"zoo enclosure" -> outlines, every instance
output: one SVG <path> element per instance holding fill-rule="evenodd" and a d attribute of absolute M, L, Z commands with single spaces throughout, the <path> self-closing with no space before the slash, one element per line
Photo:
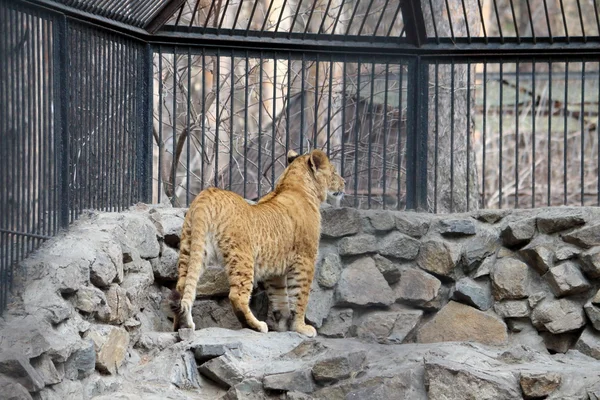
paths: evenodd
<path fill-rule="evenodd" d="M 575 0 L 568 9 L 562 1 L 527 0 L 519 10 L 511 0 L 412 1 L 382 0 L 275 1 L 184 1 L 0 0 L 0 308 L 6 304 L 13 268 L 26 255 L 88 209 L 119 210 L 138 202 L 170 201 L 184 207 L 204 186 L 213 185 L 232 189 L 251 199 L 268 192 L 284 166 L 286 149 L 304 151 L 319 146 L 327 151 L 348 181 L 345 205 L 367 208 L 417 209 L 436 212 L 463 211 L 478 207 L 531 207 L 562 204 L 600 204 L 598 111 L 600 34 L 598 2 Z M 508 30 L 502 20 L 512 21 Z"/>

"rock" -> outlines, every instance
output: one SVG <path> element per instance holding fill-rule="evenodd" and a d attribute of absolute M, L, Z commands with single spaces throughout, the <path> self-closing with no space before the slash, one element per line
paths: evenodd
<path fill-rule="evenodd" d="M 478 220 L 489 224 L 493 224 L 501 220 L 510 213 L 510 210 L 502 209 L 490 209 L 488 210 L 479 210 L 473 214 L 473 217 Z"/>
<path fill-rule="evenodd" d="M 112 284 L 106 293 L 106 299 L 110 312 L 109 314 L 100 318 L 100 321 L 116 325 L 122 324 L 132 315 L 133 307 L 128 297 L 125 289 L 116 284 Z"/>
<path fill-rule="evenodd" d="M 489 276 L 496 262 L 497 258 L 497 257 L 493 255 L 484 259 L 481 264 L 473 275 L 473 278 L 476 279 L 486 276 Z"/>
<path fill-rule="evenodd" d="M 402 271 L 400 282 L 395 286 L 394 290 L 396 301 L 405 303 L 426 309 L 434 309 L 439 308 L 439 303 L 434 301 L 440 293 L 441 281 L 427 273 L 417 269 L 410 268 Z"/>
<path fill-rule="evenodd" d="M 556 297 L 560 297 L 580 293 L 586 291 L 590 288 L 590 284 L 583 276 L 574 262 L 570 261 L 566 261 L 550 269 L 544 276 Z"/>
<path fill-rule="evenodd" d="M 591 300 L 591 303 L 595 305 L 600 305 L 600 291 L 599 289 Z"/>
<path fill-rule="evenodd" d="M 198 282 L 197 291 L 197 298 L 216 296 L 227 296 L 229 293 L 229 283 L 227 274 L 224 268 L 220 266 L 207 266 L 200 277 Z"/>
<path fill-rule="evenodd" d="M 5 400 L 33 400 L 28 390 L 22 385 L 15 380 L 0 374 L 0 392 Z"/>
<path fill-rule="evenodd" d="M 353 236 L 345 237 L 339 240 L 338 245 L 338 253 L 342 256 L 358 255 L 373 252 L 377 249 L 377 242 L 375 237 L 371 235 L 365 234 L 360 234 Z"/>
<path fill-rule="evenodd" d="M 63 377 L 57 370 L 53 362 L 48 354 L 44 354 L 34 359 L 30 360 L 31 365 L 41 377 L 45 385 L 51 385 L 59 383 Z"/>
<path fill-rule="evenodd" d="M 412 260 L 416 258 L 419 252 L 420 242 L 399 232 L 391 232 L 380 240 L 379 245 L 379 254 L 383 256 L 389 256 L 404 260 Z"/>
<path fill-rule="evenodd" d="M 545 274 L 548 270 L 554 266 L 554 253 L 550 245 L 544 244 L 540 244 L 536 245 L 529 245 L 517 252 L 531 268 L 532 267 L 541 275 Z"/>
<path fill-rule="evenodd" d="M 534 236 L 536 228 L 536 219 L 534 218 L 527 219 L 509 223 L 502 231 L 500 236 L 505 246 L 510 248 L 523 246 L 529 242 Z"/>
<path fill-rule="evenodd" d="M 122 240 L 122 247 L 125 242 L 128 246 L 137 250 L 141 258 L 149 259 L 158 257 L 160 252 L 160 246 L 157 239 L 157 230 L 156 228 L 149 219 L 141 215 L 129 213 L 130 214 L 124 214 L 125 218 L 121 221 L 120 225 L 124 232 L 124 240 Z"/>
<path fill-rule="evenodd" d="M 194 335 L 194 330 L 190 328 L 179 328 L 177 334 L 178 332 L 179 339 L 183 341 L 187 341 L 192 339 Z"/>
<path fill-rule="evenodd" d="M 91 340 L 87 340 L 82 343 L 78 349 L 73 352 L 66 362 L 64 367 L 65 373 L 65 377 L 72 380 L 80 380 L 89 375 L 94 371 L 96 364 L 96 351 L 94 342 Z"/>
<path fill-rule="evenodd" d="M 521 398 L 516 379 L 510 372 L 497 371 L 493 374 L 478 370 L 465 364 L 441 359 L 425 361 L 425 385 L 427 392 L 427 398 L 432 400 L 451 399 L 469 399 L 473 398 L 482 399 L 502 399 L 511 400 Z"/>
<path fill-rule="evenodd" d="M 415 238 L 419 238 L 425 235 L 429 228 L 429 222 L 424 214 L 420 213 L 408 212 L 403 212 L 399 213 L 396 213 L 395 217 L 396 229 L 400 232 L 404 234 Z"/>
<path fill-rule="evenodd" d="M 417 262 L 418 266 L 423 269 L 434 274 L 446 277 L 452 277 L 456 263 L 452 256 L 451 250 L 445 242 L 434 240 L 430 240 L 422 243 Z"/>
<path fill-rule="evenodd" d="M 295 391 L 305 393 L 312 393 L 315 389 L 315 385 L 312 376 L 311 371 L 307 369 L 295 371 L 264 376 L 263 385 L 265 389 L 287 391 Z"/>
<path fill-rule="evenodd" d="M 151 264 L 148 260 L 139 260 L 140 268 L 140 272 L 129 273 L 125 276 L 121 285 L 121 288 L 125 290 L 126 294 L 132 305 L 132 309 L 139 309 L 145 300 L 148 289 L 154 282 L 154 276 Z"/>
<path fill-rule="evenodd" d="M 192 312 L 192 317 L 197 329 L 202 329 L 212 327 L 219 327 L 231 329 L 241 329 L 242 326 L 233 311 L 232 307 L 228 298 L 216 300 L 195 300 Z"/>
<path fill-rule="evenodd" d="M 45 320 L 53 324 L 59 324 L 71 316 L 74 311 L 72 305 L 63 298 L 52 284 L 51 280 L 37 280 L 30 283 L 26 288 L 22 296 L 24 309 L 27 314 L 36 315 Z"/>
<path fill-rule="evenodd" d="M 530 295 L 527 300 L 530 308 L 532 309 L 536 307 L 543 300 L 547 297 L 547 293 L 545 292 L 537 292 Z"/>
<path fill-rule="evenodd" d="M 333 306 L 334 300 L 334 290 L 330 289 L 322 289 L 315 280 L 313 280 L 309 297 L 306 313 L 306 319 L 317 328 L 321 326 L 323 321 L 327 316 L 331 307 Z"/>
<path fill-rule="evenodd" d="M 55 400 L 78 399 L 83 399 L 83 387 L 81 383 L 82 382 L 65 379 L 60 383 L 46 388 L 40 392 L 36 398 L 43 400 Z"/>
<path fill-rule="evenodd" d="M 468 278 L 463 278 L 456 283 L 455 290 L 453 294 L 453 299 L 459 302 L 476 307 L 478 309 L 484 311 L 490 309 L 493 303 L 490 284 L 486 282 L 478 282 Z"/>
<path fill-rule="evenodd" d="M 552 372 L 543 372 L 539 373 L 529 372 L 522 372 L 520 376 L 519 382 L 525 398 L 542 398 L 547 396 L 554 392 L 561 384 L 561 377 L 558 373 Z"/>
<path fill-rule="evenodd" d="M 318 269 L 318 273 L 317 280 L 320 286 L 324 288 L 333 288 L 337 283 L 339 279 L 342 269 L 342 264 L 340 258 L 337 254 L 330 254 L 325 255 L 322 259 L 320 265 Z"/>
<path fill-rule="evenodd" d="M 564 245 L 558 247 L 555 251 L 555 261 L 564 261 L 570 259 L 576 258 L 581 254 L 581 250 L 574 246 L 568 245 Z"/>
<path fill-rule="evenodd" d="M 372 257 L 378 270 L 380 271 L 386 280 L 390 285 L 395 283 L 399 281 L 401 275 L 400 270 L 397 265 L 388 259 L 378 254 L 376 254 Z"/>
<path fill-rule="evenodd" d="M 0 374 L 3 374 L 16 380 L 21 385 L 26 388 L 30 392 L 38 391 L 45 387 L 44 377 L 31 365 L 29 360 L 24 355 L 15 353 L 14 350 L 4 349 L 0 353 Z"/>
<path fill-rule="evenodd" d="M 365 315 L 360 321 L 355 328 L 356 336 L 362 339 L 383 344 L 396 343 L 402 343 L 407 336 L 411 333 L 420 321 L 423 314 L 422 310 L 407 310 L 400 311 L 386 311 L 372 312 Z"/>
<path fill-rule="evenodd" d="M 537 306 L 533 311 L 531 315 L 531 319 L 534 326 L 540 330 L 547 330 L 554 334 L 562 333 L 579 329 L 585 324 L 585 318 L 583 309 L 577 302 L 568 299 L 553 300 L 546 300 Z"/>
<path fill-rule="evenodd" d="M 181 209 L 164 209 L 159 211 L 160 213 L 160 224 L 164 243 L 168 246 L 175 249 L 179 248 L 181 233 L 185 216 L 187 210 Z"/>
<path fill-rule="evenodd" d="M 575 345 L 575 349 L 586 355 L 594 358 L 600 361 L 600 333 L 596 331 L 590 327 L 587 327 L 583 332 L 579 338 Z"/>
<path fill-rule="evenodd" d="M 353 310 L 350 308 L 346 308 L 342 309 L 332 308 L 328 316 L 323 322 L 322 326 L 318 330 L 319 334 L 326 337 L 341 338 L 345 338 L 352 324 L 353 320 Z"/>
<path fill-rule="evenodd" d="M 521 299 L 527 297 L 527 289 L 529 285 L 530 278 L 528 265 L 514 258 L 503 258 L 498 260 L 491 273 L 494 299 L 498 300 L 509 299 Z"/>
<path fill-rule="evenodd" d="M 200 376 L 198 372 L 199 371 L 193 355 L 189 352 L 185 352 L 179 356 L 173 366 L 171 366 L 172 370 L 170 377 L 171 383 L 180 389 L 185 390 L 192 390 L 201 388 L 200 381 Z"/>
<path fill-rule="evenodd" d="M 589 278 L 594 279 L 600 278 L 600 247 L 598 247 L 580 255 L 581 261 L 581 269 Z"/>
<path fill-rule="evenodd" d="M 240 383 L 235 385 L 230 388 L 225 396 L 220 399 L 225 400 L 264 400 L 269 398 L 263 390 L 263 386 L 262 382 L 253 378 L 249 378 L 251 379 L 246 379 Z"/>
<path fill-rule="evenodd" d="M 562 240 L 567 243 L 573 244 L 581 248 L 588 249 L 600 245 L 600 224 L 595 224 L 593 225 L 588 225 L 584 227 L 568 233 L 562 234 L 561 235 Z"/>
<path fill-rule="evenodd" d="M 343 270 L 338 284 L 335 291 L 336 306 L 387 306 L 393 304 L 395 300 L 394 293 L 387 283 L 383 276 L 375 266 L 374 260 L 368 257 L 363 257 L 353 262 Z"/>
<path fill-rule="evenodd" d="M 322 221 L 321 236 L 327 238 L 336 238 L 356 234 L 360 229 L 361 225 L 359 211 L 353 208 L 327 208 L 322 210 L 321 211 Z"/>
<path fill-rule="evenodd" d="M 494 235 L 483 233 L 466 241 L 463 247 L 463 261 L 466 271 L 469 272 L 474 270 L 479 267 L 484 260 L 497 251 L 499 245 L 497 237 L 492 236 Z"/>
<path fill-rule="evenodd" d="M 530 312 L 527 300 L 505 300 L 507 301 L 497 302 L 494 306 L 494 310 L 500 317 L 505 318 L 522 318 L 529 317 Z"/>
<path fill-rule="evenodd" d="M 146 350 L 162 350 L 175 344 L 178 340 L 178 333 L 174 332 L 142 332 L 141 336 L 135 346 Z"/>
<path fill-rule="evenodd" d="M 499 318 L 493 315 L 484 313 L 472 307 L 468 306 L 452 301 L 445 305 L 432 319 L 420 328 L 417 334 L 417 341 L 420 343 L 429 343 L 451 341 L 474 341 L 490 345 L 506 343 L 508 337 L 505 323 Z"/>
<path fill-rule="evenodd" d="M 558 208 L 540 213 L 537 217 L 537 226 L 539 231 L 546 234 L 551 234 L 584 225 L 585 221 L 581 212 L 577 211 L 563 210 Z"/>
<path fill-rule="evenodd" d="M 84 337 L 93 341 L 96 354 L 96 368 L 100 371 L 114 375 L 118 373 L 127 351 L 130 339 L 129 334 L 125 329 L 119 327 L 103 325 L 98 325 L 92 327 Z"/>
<path fill-rule="evenodd" d="M 172 282 L 178 280 L 178 271 L 177 267 L 179 256 L 179 252 L 171 247 L 165 246 L 162 251 L 160 258 L 154 259 L 151 260 L 152 268 L 154 275 L 155 279 L 162 281 Z"/>
<path fill-rule="evenodd" d="M 468 219 L 452 219 L 448 220 L 441 220 L 439 223 L 439 231 L 442 236 L 451 237 L 459 237 L 466 236 L 475 235 L 476 231 L 475 229 L 475 225 L 472 220 Z"/>
<path fill-rule="evenodd" d="M 123 278 L 123 260 L 120 245 L 113 240 L 107 238 L 101 242 L 103 248 L 98 250 L 96 253 L 96 257 L 90 266 L 90 281 L 96 286 L 100 288 L 107 288 L 112 282 L 119 281 Z"/>
<path fill-rule="evenodd" d="M 570 332 L 558 334 L 553 334 L 549 332 L 540 332 L 540 336 L 542 337 L 544 344 L 549 351 L 556 353 L 567 353 L 574 345 L 578 339 L 580 333 L 576 332 Z"/>
<path fill-rule="evenodd" d="M 219 357 L 227 353 L 228 353 L 237 357 L 241 356 L 241 350 L 243 347 L 242 341 L 231 341 L 233 342 L 215 343 L 193 343 L 191 348 L 194 352 L 194 356 L 199 363 L 203 363 L 214 358 Z"/>
<path fill-rule="evenodd" d="M 386 232 L 396 228 L 396 222 L 395 217 L 393 213 L 389 211 L 372 210 L 363 211 L 372 226 L 376 231 Z"/>
<path fill-rule="evenodd" d="M 224 387 L 227 389 L 243 381 L 243 375 L 240 369 L 237 367 L 236 362 L 229 354 L 224 354 L 224 355 L 211 359 L 200 366 L 200 373 L 215 382 L 219 385 Z"/>
<path fill-rule="evenodd" d="M 105 294 L 99 289 L 93 286 L 84 286 L 78 290 L 74 298 L 74 307 L 85 313 L 97 315 L 107 318 L 110 313 L 110 309 L 108 306 Z"/>
<path fill-rule="evenodd" d="M 364 351 L 361 351 L 341 356 L 327 358 L 317 361 L 313 367 L 311 372 L 314 379 L 318 384 L 327 384 L 334 383 L 338 381 L 346 379 L 356 374 L 361 371 L 366 355 Z"/>
<path fill-rule="evenodd" d="M 115 392 L 121 389 L 122 385 L 122 378 L 113 376 L 102 376 L 98 374 L 94 374 L 82 381 L 84 392 L 84 397 L 89 399 L 106 394 Z"/>

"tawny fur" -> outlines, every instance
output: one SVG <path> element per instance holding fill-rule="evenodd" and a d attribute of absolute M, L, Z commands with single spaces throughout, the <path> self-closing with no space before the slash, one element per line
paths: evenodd
<path fill-rule="evenodd" d="M 257 319 L 248 307 L 254 281 L 264 281 L 271 307 L 279 330 L 291 329 L 311 337 L 316 336 L 316 330 L 304 322 L 310 288 L 313 278 L 321 227 L 320 204 L 326 200 L 328 193 L 343 193 L 344 181 L 335 170 L 324 152 L 315 149 L 310 154 L 299 156 L 291 150 L 288 154 L 289 164 L 271 193 L 260 199 L 256 205 L 250 205 L 240 196 L 232 192 L 214 188 L 205 189 L 193 201 L 185 218 L 182 233 L 178 269 L 179 277 L 172 300 L 175 312 L 174 330 L 184 327 L 195 329 L 191 313 L 196 294 L 197 282 L 206 265 L 215 262 L 224 266 L 229 278 L 230 290 L 229 297 L 236 316 L 252 328 L 264 332 L 268 331 L 266 323 Z"/>

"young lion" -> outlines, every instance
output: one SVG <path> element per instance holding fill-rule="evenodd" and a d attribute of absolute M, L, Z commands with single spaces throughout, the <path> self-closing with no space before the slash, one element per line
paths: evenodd
<path fill-rule="evenodd" d="M 310 337 L 316 336 L 316 330 L 304 322 L 310 288 L 313 278 L 321 227 L 320 204 L 326 200 L 328 192 L 338 196 L 343 194 L 345 182 L 335 170 L 325 153 L 320 150 L 314 150 L 308 154 L 300 156 L 293 151 L 288 152 L 288 165 L 272 192 L 260 199 L 256 205 L 250 205 L 240 196 L 232 192 L 214 188 L 205 189 L 193 201 L 185 218 L 182 233 L 178 268 L 179 278 L 171 300 L 175 313 L 174 330 L 184 327 L 195 329 L 191 311 L 195 298 L 198 279 L 207 263 L 215 261 L 224 266 L 229 278 L 230 290 L 229 297 L 235 313 L 240 321 L 261 332 L 268 332 L 267 324 L 254 316 L 249 307 L 249 303 L 254 281 L 264 281 L 278 330 L 286 330 L 291 316 L 291 329 Z"/>

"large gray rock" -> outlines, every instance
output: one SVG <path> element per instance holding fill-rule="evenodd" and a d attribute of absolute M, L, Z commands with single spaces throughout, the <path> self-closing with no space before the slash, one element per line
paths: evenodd
<path fill-rule="evenodd" d="M 498 302 L 494 304 L 494 310 L 496 314 L 503 318 L 522 318 L 529 317 L 530 313 L 528 304 L 526 300 L 505 300 L 507 301 Z"/>
<path fill-rule="evenodd" d="M 223 355 L 212 359 L 201 365 L 199 370 L 201 374 L 205 376 L 221 386 L 228 388 L 242 382 L 243 380 L 243 373 L 239 368 L 236 360 L 228 354 Z"/>
<path fill-rule="evenodd" d="M 150 262 L 146 260 L 140 260 L 138 263 L 139 267 L 139 271 L 126 274 L 120 286 L 125 290 L 126 295 L 130 301 L 133 309 L 138 309 L 142 306 L 144 301 L 146 300 L 148 288 L 154 283 L 154 276 L 152 267 Z"/>
<path fill-rule="evenodd" d="M 51 358 L 48 354 L 44 354 L 34 359 L 30 360 L 31 365 L 41 377 L 45 385 L 52 385 L 58 383 L 63 379 L 64 375 L 57 370 Z"/>
<path fill-rule="evenodd" d="M 93 286 L 84 286 L 79 289 L 73 299 L 75 308 L 85 313 L 96 315 L 101 319 L 107 318 L 109 316 L 110 312 L 105 294 L 99 289 Z"/>
<path fill-rule="evenodd" d="M 421 327 L 418 332 L 417 339 L 419 343 L 428 343 L 452 341 L 476 341 L 484 344 L 497 345 L 507 342 L 507 329 L 505 324 L 501 319 L 494 315 L 484 313 L 472 307 L 451 301 L 447 305 L 442 308 L 432 319 Z"/>
<path fill-rule="evenodd" d="M 590 301 L 584 305 L 584 309 L 588 318 L 592 324 L 593 328 L 600 332 L 600 307 L 596 305 L 595 305 Z"/>
<path fill-rule="evenodd" d="M 490 284 L 487 282 L 478 282 L 468 278 L 463 278 L 456 283 L 455 290 L 453 293 L 453 299 L 458 301 L 475 307 L 483 311 L 487 310 L 492 307 L 493 302 Z"/>
<path fill-rule="evenodd" d="M 304 369 L 295 371 L 264 376 L 263 384 L 266 389 L 284 391 L 295 391 L 305 393 L 311 393 L 315 390 L 315 386 L 310 369 Z"/>
<path fill-rule="evenodd" d="M 105 288 L 114 282 L 120 282 L 123 278 L 123 258 L 120 245 L 109 237 L 103 236 L 97 239 L 97 248 L 96 257 L 90 267 L 90 280 L 96 287 Z"/>
<path fill-rule="evenodd" d="M 399 266 L 388 259 L 378 254 L 372 256 L 376 266 L 390 285 L 395 283 L 399 281 L 401 274 Z"/>
<path fill-rule="evenodd" d="M 165 246 L 162 250 L 161 258 L 151 259 L 152 268 L 155 278 L 158 280 L 170 282 L 178 280 L 178 271 L 177 267 L 179 256 L 179 252 L 171 247 Z"/>
<path fill-rule="evenodd" d="M 334 290 L 330 289 L 322 289 L 315 280 L 313 280 L 306 312 L 306 319 L 317 328 L 321 326 L 323 321 L 327 316 L 331 307 L 334 305 Z"/>
<path fill-rule="evenodd" d="M 343 380 L 359 373 L 362 369 L 366 354 L 364 351 L 360 351 L 339 356 L 327 357 L 316 362 L 312 368 L 312 375 L 315 381 L 320 384 L 328 384 Z"/>
<path fill-rule="evenodd" d="M 395 300 L 394 294 L 383 276 L 375 266 L 373 259 L 369 257 L 364 257 L 355 261 L 343 270 L 335 292 L 335 302 L 337 306 L 387 306 L 393 304 Z"/>
<path fill-rule="evenodd" d="M 553 393 L 560 385 L 562 380 L 561 375 L 555 372 L 544 372 L 540 373 L 530 372 L 523 372 L 520 376 L 519 382 L 525 398 L 543 398 Z"/>
<path fill-rule="evenodd" d="M 379 245 L 379 255 L 394 257 L 403 260 L 412 260 L 416 258 L 419 253 L 420 242 L 419 241 L 399 232 L 391 232 L 380 240 Z"/>
<path fill-rule="evenodd" d="M 69 318 L 74 312 L 73 306 L 60 295 L 50 280 L 36 280 L 29 283 L 22 296 L 24 309 L 27 314 L 32 315 L 49 322 L 53 324 L 58 324 Z"/>
<path fill-rule="evenodd" d="M 162 208 L 160 209 L 152 209 L 149 213 L 150 218 L 154 223 L 160 236 L 162 236 L 165 244 L 172 248 L 178 248 L 179 246 L 184 219 L 187 211 L 186 209 L 178 208 Z"/>
<path fill-rule="evenodd" d="M 455 400 L 476 398 L 481 399 L 498 400 L 503 399 L 510 400 L 517 399 L 521 397 L 516 378 L 510 372 L 498 371 L 491 373 L 475 369 L 466 364 L 442 359 L 434 359 L 425 361 L 425 383 L 428 399 L 434 400 L 451 399 Z"/>
<path fill-rule="evenodd" d="M 574 228 L 585 224 L 585 220 L 581 211 L 565 210 L 561 210 L 560 208 L 556 208 L 538 214 L 537 219 L 537 226 L 539 231 L 543 233 L 550 234 Z"/>
<path fill-rule="evenodd" d="M 5 399 L 10 400 L 33 400 L 29 392 L 25 387 L 15 380 L 0 374 L 0 392 Z"/>
<path fill-rule="evenodd" d="M 429 240 L 421 244 L 421 247 L 417 261 L 418 266 L 426 271 L 433 273 L 440 276 L 448 277 L 452 277 L 453 275 L 457 260 L 453 257 L 452 250 L 446 242 L 435 240 Z"/>
<path fill-rule="evenodd" d="M 41 390 L 45 385 L 44 378 L 30 363 L 29 359 L 23 355 L 17 353 L 12 349 L 3 349 L 0 353 L 0 374 L 3 374 L 14 379 L 29 391 L 32 392 Z"/>
<path fill-rule="evenodd" d="M 230 329 L 241 329 L 242 326 L 233 311 L 232 307 L 228 298 L 222 298 L 224 299 L 212 300 L 195 300 L 192 312 L 192 317 L 197 329 L 202 329 L 212 327 L 218 327 Z"/>
<path fill-rule="evenodd" d="M 91 340 L 86 340 L 81 343 L 79 348 L 73 352 L 64 365 L 64 374 L 66 378 L 73 380 L 80 380 L 89 375 L 94 371 L 96 364 L 96 351 L 94 342 Z"/>
<path fill-rule="evenodd" d="M 412 237 L 419 238 L 425 235 L 429 228 L 429 223 L 428 216 L 422 213 L 406 212 L 402 212 L 400 213 L 396 213 L 395 217 L 396 229 L 400 232 L 404 234 Z"/>
<path fill-rule="evenodd" d="M 506 247 L 518 247 L 527 244 L 534 236 L 536 229 L 536 218 L 530 218 L 508 223 L 501 233 L 501 237 L 503 242 Z"/>
<path fill-rule="evenodd" d="M 595 330 L 588 326 L 583 332 L 579 338 L 575 345 L 575 349 L 579 350 L 582 353 L 598 360 L 600 360 L 600 332 Z"/>
<path fill-rule="evenodd" d="M 377 242 L 375 237 L 371 235 L 365 234 L 360 234 L 353 236 L 345 237 L 339 240 L 338 245 L 338 253 L 342 256 L 358 255 L 373 252 L 377 249 Z"/>
<path fill-rule="evenodd" d="M 473 213 L 473 217 L 478 220 L 490 224 L 494 224 L 502 220 L 503 218 L 511 213 L 511 210 L 505 209 L 486 209 L 482 210 L 479 210 Z"/>
<path fill-rule="evenodd" d="M 475 237 L 471 238 L 464 243 L 463 250 L 463 258 L 464 266 L 467 272 L 472 271 L 479 267 L 484 260 L 496 252 L 499 246 L 498 238 L 489 233 L 483 232 L 483 231 Z"/>
<path fill-rule="evenodd" d="M 117 284 L 112 284 L 105 294 L 108 307 L 110 311 L 108 315 L 97 315 L 103 323 L 104 322 L 116 325 L 122 325 L 132 314 L 133 310 L 133 306 L 127 295 L 126 290 Z"/>
<path fill-rule="evenodd" d="M 587 291 L 590 287 L 589 282 L 584 277 L 575 263 L 571 261 L 566 261 L 550 269 L 546 275 L 544 275 L 552 290 L 555 296 L 559 297 L 576 294 Z"/>
<path fill-rule="evenodd" d="M 410 309 L 397 311 L 382 311 L 369 313 L 362 317 L 355 328 L 356 335 L 361 339 L 385 344 L 394 343 L 402 343 L 413 331 L 420 321 L 423 315 L 423 311 L 419 310 L 411 310 Z"/>
<path fill-rule="evenodd" d="M 337 283 L 340 277 L 342 269 L 342 265 L 340 257 L 336 254 L 330 253 L 324 256 L 320 262 L 319 268 L 317 268 L 318 274 L 316 278 L 320 286 L 324 288 L 333 288 Z"/>
<path fill-rule="evenodd" d="M 216 296 L 227 296 L 229 293 L 229 282 L 227 274 L 224 268 L 220 266 L 207 266 L 199 278 L 197 286 L 197 298 Z"/>
<path fill-rule="evenodd" d="M 568 233 L 562 234 L 561 236 L 563 240 L 568 243 L 573 244 L 582 248 L 587 249 L 600 245 L 600 224 L 595 224 L 593 225 L 587 225 L 584 227 Z"/>
<path fill-rule="evenodd" d="M 321 210 L 322 222 L 321 235 L 326 238 L 336 238 L 355 234 L 360 231 L 361 224 L 359 211 L 353 208 L 335 208 L 326 208 Z"/>
<path fill-rule="evenodd" d="M 545 347 L 551 352 L 556 353 L 567 353 L 575 344 L 579 337 L 579 332 L 575 331 L 558 334 L 553 334 L 549 332 L 545 331 L 546 332 L 540 332 L 540 336 L 542 337 Z"/>
<path fill-rule="evenodd" d="M 117 374 L 125 358 L 129 344 L 130 338 L 129 334 L 124 328 L 106 325 L 97 325 L 90 328 L 90 330 L 86 333 L 85 338 L 93 341 L 95 352 L 96 350 L 96 367 L 100 372 L 109 373 L 113 375 Z"/>
<path fill-rule="evenodd" d="M 438 227 L 439 231 L 442 236 L 451 237 L 458 237 L 475 235 L 476 231 L 474 222 L 470 219 L 449 219 L 447 220 L 440 220 Z"/>
<path fill-rule="evenodd" d="M 513 258 L 503 258 L 498 260 L 492 271 L 491 275 L 493 287 L 493 293 L 496 300 L 511 299 L 521 299 L 527 297 L 527 290 L 530 279 L 529 268 L 525 263 Z"/>
<path fill-rule="evenodd" d="M 397 302 L 406 303 L 410 305 L 426 309 L 438 309 L 442 306 L 439 301 L 435 301 L 440 294 L 441 283 L 439 279 L 421 270 L 413 268 L 408 268 L 403 271 L 401 275 L 400 281 L 394 288 L 395 297 Z"/>
<path fill-rule="evenodd" d="M 384 232 L 392 230 L 396 227 L 396 222 L 394 213 L 389 211 L 375 210 L 368 210 L 363 212 L 364 214 L 372 226 L 376 231 L 380 231 Z"/>
<path fill-rule="evenodd" d="M 328 316 L 323 322 L 322 326 L 318 329 L 318 333 L 326 337 L 342 338 L 346 336 L 353 322 L 353 310 L 350 308 L 332 308 Z"/>
<path fill-rule="evenodd" d="M 160 246 L 157 237 L 158 232 L 156 228 L 153 224 L 150 219 L 142 215 L 130 213 L 119 223 L 124 232 L 124 238 L 121 239 L 121 245 L 125 247 L 135 248 L 138 252 L 141 258 L 149 259 L 158 257 L 160 252 Z"/>
<path fill-rule="evenodd" d="M 589 251 L 580 255 L 581 261 L 581 267 L 583 271 L 589 278 L 594 279 L 600 278 L 600 247 L 597 247 Z"/>
<path fill-rule="evenodd" d="M 37 398 L 41 400 L 54 400 L 77 399 L 84 399 L 83 394 L 84 392 L 83 387 L 80 381 L 76 381 L 65 379 L 61 383 L 48 387 L 43 390 L 39 392 Z"/>
<path fill-rule="evenodd" d="M 533 244 L 533 243 L 518 251 L 518 253 L 525 261 L 528 265 L 532 267 L 541 275 L 545 274 L 548 270 L 554 266 L 554 252 L 550 244 Z"/>
<path fill-rule="evenodd" d="M 546 330 L 554 334 L 562 333 L 576 330 L 582 327 L 585 323 L 585 317 L 583 309 L 577 302 L 568 299 L 553 300 L 546 300 L 539 304 L 533 311 L 531 315 L 532 323 L 540 330 Z"/>

